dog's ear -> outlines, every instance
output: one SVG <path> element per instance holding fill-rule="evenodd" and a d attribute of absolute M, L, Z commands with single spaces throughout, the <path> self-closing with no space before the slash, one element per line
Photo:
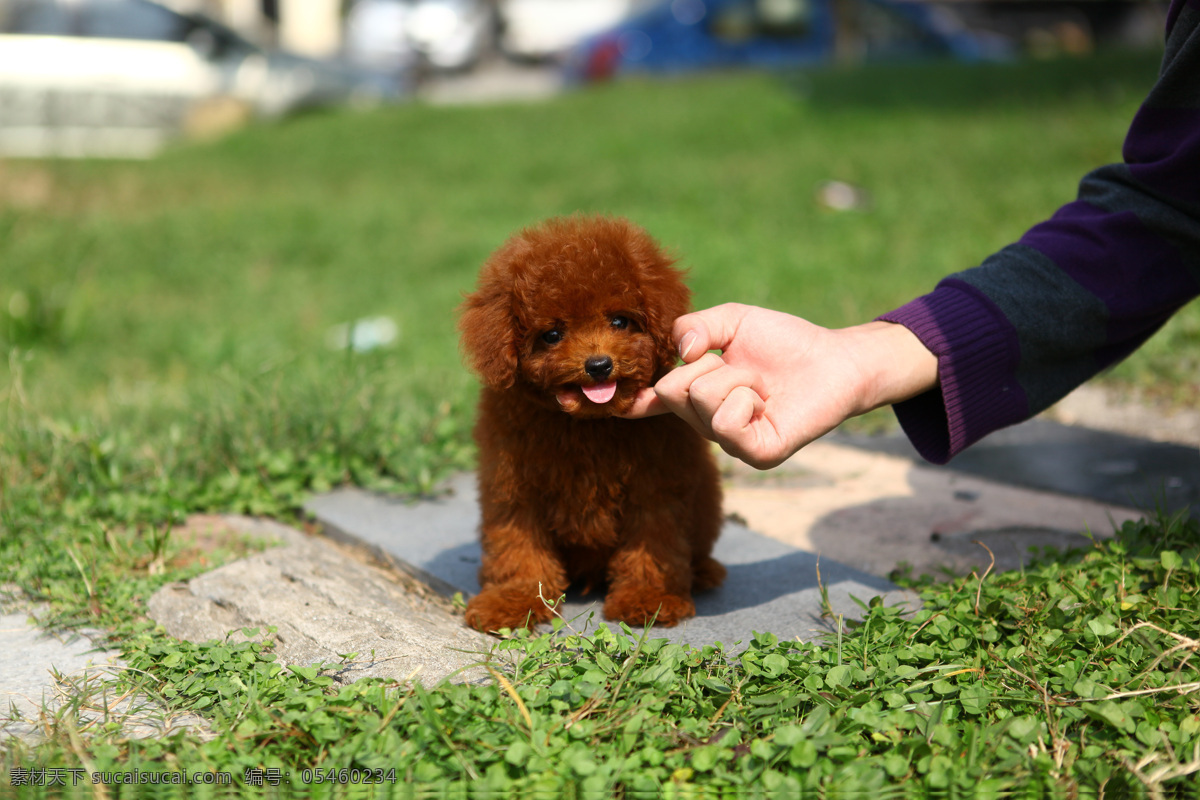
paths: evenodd
<path fill-rule="evenodd" d="M 518 359 L 515 325 L 516 321 L 512 308 L 511 288 L 497 273 L 496 265 L 490 261 L 483 269 L 477 291 L 466 296 L 459 310 L 459 327 L 462 347 L 469 363 L 487 387 L 505 389 L 511 387 L 515 381 Z"/>
<path fill-rule="evenodd" d="M 666 369 L 674 366 L 678 358 L 678 351 L 672 336 L 674 320 L 690 311 L 690 291 L 683 282 L 682 273 L 666 263 L 648 286 L 644 284 L 645 298 L 645 311 L 647 318 L 647 329 L 654 341 L 658 367 Z"/>
<path fill-rule="evenodd" d="M 631 226 L 632 231 L 627 244 L 628 254 L 636 265 L 646 329 L 654 341 L 656 362 L 660 369 L 668 369 L 676 365 L 678 352 L 672 336 L 674 320 L 690 311 L 691 293 L 684 281 L 684 271 L 674 268 L 675 259 L 661 248 L 648 234 Z"/>

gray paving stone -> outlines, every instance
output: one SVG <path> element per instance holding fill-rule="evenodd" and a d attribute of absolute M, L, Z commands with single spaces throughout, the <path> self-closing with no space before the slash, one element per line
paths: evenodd
<path fill-rule="evenodd" d="M 723 587 L 696 596 L 697 616 L 673 628 L 655 628 L 652 635 L 697 646 L 719 642 L 736 652 L 735 643 L 748 643 L 754 631 L 774 633 L 782 638 L 813 639 L 833 624 L 822 616 L 817 556 L 761 536 L 734 522 L 727 522 L 713 553 L 730 571 Z M 480 551 L 477 536 L 479 515 L 473 475 L 465 474 L 454 477 L 436 497 L 415 502 L 347 488 L 313 498 L 306 506 L 332 536 L 367 545 L 409 566 L 412 572 L 444 592 L 461 591 L 467 596 L 477 592 Z M 825 587 L 833 611 L 848 618 L 862 615 L 852 596 L 865 603 L 880 595 L 887 605 L 902 603 L 914 610 L 919 602 L 915 596 L 878 577 L 827 560 L 819 562 L 820 584 Z M 570 594 L 560 613 L 579 630 L 593 630 L 602 620 L 601 599 Z"/>

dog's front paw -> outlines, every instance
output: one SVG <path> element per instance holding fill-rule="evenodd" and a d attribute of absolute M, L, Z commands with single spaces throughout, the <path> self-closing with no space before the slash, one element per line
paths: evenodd
<path fill-rule="evenodd" d="M 537 624 L 549 621 L 552 611 L 538 595 L 535 586 L 532 592 L 525 586 L 500 585 L 485 588 L 468 602 L 465 614 L 465 620 L 468 626 L 483 632 L 493 632 L 501 629 L 534 628 Z"/>
<path fill-rule="evenodd" d="M 690 597 L 655 593 L 639 594 L 628 592 L 610 594 L 605 603 L 604 610 L 605 617 L 611 620 L 622 621 L 634 627 L 640 627 L 652 621 L 656 624 L 672 628 L 682 620 L 695 616 L 695 606 Z"/>

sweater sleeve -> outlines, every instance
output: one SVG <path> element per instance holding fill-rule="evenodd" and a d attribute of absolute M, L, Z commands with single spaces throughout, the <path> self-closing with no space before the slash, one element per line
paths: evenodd
<path fill-rule="evenodd" d="M 1200 291 L 1200 0 L 1174 0 L 1168 13 L 1167 44 L 1158 80 L 1132 122 L 1124 144 L 1123 162 L 1098 169 L 1082 179 L 1077 199 L 975 268 L 949 276 L 930 293 L 878 318 L 908 327 L 939 359 L 940 388 L 894 406 L 902 427 L 922 457 L 939 465 L 993 431 L 1036 415 L 1103 369 L 1126 357 Z"/>

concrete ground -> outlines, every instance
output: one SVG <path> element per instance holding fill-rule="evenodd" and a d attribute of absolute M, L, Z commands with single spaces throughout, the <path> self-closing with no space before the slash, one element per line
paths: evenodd
<path fill-rule="evenodd" d="M 11 609 L 0 615 L 0 710 L 0 736 L 7 734 L 30 738 L 37 733 L 44 709 L 51 713 L 64 702 L 64 693 L 72 689 L 68 680 L 59 681 L 55 675 L 68 676 L 78 684 L 106 675 L 116 663 L 116 653 L 96 650 L 87 634 L 70 633 L 61 635 L 44 631 L 31 622 L 30 610 Z"/>
<path fill-rule="evenodd" d="M 519 64 L 496 56 L 477 69 L 467 73 L 430 76 L 418 90 L 418 97 L 421 101 L 436 105 L 465 105 L 491 103 L 535 102 L 544 100 L 561 92 L 564 87 L 559 70 L 550 65 Z"/>
<path fill-rule="evenodd" d="M 143 696 L 115 696 L 103 689 L 103 682 L 124 667 L 116 651 L 97 646 L 99 632 L 87 631 L 59 633 L 43 629 L 35 623 L 41 609 L 13 606 L 0 586 L 0 742 L 10 735 L 33 742 L 46 735 L 60 719 L 69 719 L 73 728 L 85 736 L 91 727 L 118 720 L 129 738 L 163 737 L 186 727 L 204 733 L 207 725 L 203 719 L 192 713 L 168 713 L 151 698 Z"/>
<path fill-rule="evenodd" d="M 779 541 L 878 576 L 886 576 L 906 564 L 915 575 L 983 572 L 995 558 L 994 570 L 1015 569 L 1028 562 L 1030 545 L 1064 548 L 1088 545 L 1084 530 L 1100 537 L 1111 536 L 1115 526 L 1140 515 L 1134 510 L 1097 501 L 1029 489 L 919 464 L 903 457 L 830 442 L 817 442 L 800 452 L 775 473 L 753 473 L 744 466 L 731 464 L 731 478 L 726 489 L 726 510 L 743 518 L 749 527 Z"/>

